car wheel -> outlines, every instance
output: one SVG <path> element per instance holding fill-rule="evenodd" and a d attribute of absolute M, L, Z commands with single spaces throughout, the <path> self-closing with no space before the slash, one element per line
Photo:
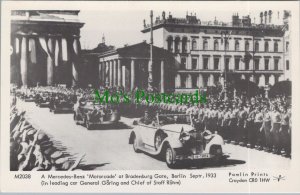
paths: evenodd
<path fill-rule="evenodd" d="M 213 159 L 211 160 L 213 160 L 213 164 L 218 165 L 222 164 L 223 157 L 222 152 L 222 148 L 219 146 L 214 146 L 216 145 L 212 146 L 210 150 L 210 154 L 214 155 Z"/>
<path fill-rule="evenodd" d="M 162 143 L 165 137 L 162 133 L 158 133 L 155 135 L 154 142 L 155 150 L 158 150 Z"/>
<path fill-rule="evenodd" d="M 138 148 L 138 142 L 136 137 L 134 134 L 133 141 L 133 145 L 132 143 L 133 147 L 133 150 L 137 153 L 141 152 L 140 151 Z"/>
<path fill-rule="evenodd" d="M 176 153 L 174 149 L 168 144 L 166 147 L 165 152 L 165 159 L 166 163 L 169 168 L 176 168 L 178 166 L 178 162 L 176 162 Z"/>
<path fill-rule="evenodd" d="M 91 125 L 87 119 L 85 119 L 85 127 L 89 130 L 91 130 Z"/>

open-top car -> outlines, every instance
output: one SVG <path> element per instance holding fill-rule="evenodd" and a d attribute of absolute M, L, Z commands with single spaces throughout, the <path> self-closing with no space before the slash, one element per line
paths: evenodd
<path fill-rule="evenodd" d="M 217 162 L 222 160 L 225 157 L 229 157 L 224 155 L 222 146 L 224 145 L 223 138 L 219 135 L 211 132 L 207 130 L 203 131 L 196 129 L 192 123 L 191 115 L 181 114 L 168 114 L 160 115 L 158 114 L 152 118 L 146 116 L 138 121 L 134 121 L 135 129 L 130 133 L 129 143 L 133 145 L 134 152 L 142 151 L 152 155 L 161 155 L 169 168 L 173 168 L 177 167 L 178 163 L 184 160 L 189 160 L 212 159 Z"/>
<path fill-rule="evenodd" d="M 110 124 L 117 123 L 120 119 L 120 115 L 117 109 L 109 105 L 96 104 L 94 101 L 87 100 L 79 103 L 75 105 L 74 114 L 74 119 L 76 122 L 76 124 L 83 124 L 89 130 L 91 129 L 93 125 Z"/>
<path fill-rule="evenodd" d="M 53 113 L 62 112 L 68 112 L 72 113 L 74 109 L 74 103 L 75 105 L 74 99 L 70 96 L 68 96 L 64 94 L 57 93 L 56 95 L 52 97 L 50 103 L 49 108 L 51 113 L 53 110 Z"/>
<path fill-rule="evenodd" d="M 43 92 L 41 93 L 37 93 L 35 97 L 35 102 L 37 106 L 42 107 L 49 107 L 51 99 L 51 93 L 47 92 Z"/>

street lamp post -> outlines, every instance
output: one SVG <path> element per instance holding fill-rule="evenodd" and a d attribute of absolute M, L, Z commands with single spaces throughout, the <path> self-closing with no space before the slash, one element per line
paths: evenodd
<path fill-rule="evenodd" d="M 153 91 L 153 77 L 152 73 L 153 67 L 153 12 L 151 9 L 150 14 L 150 20 L 151 24 L 150 29 L 150 59 L 148 69 L 148 89 L 149 91 Z"/>
<path fill-rule="evenodd" d="M 226 49 L 227 44 L 229 45 L 228 39 L 230 38 L 231 34 L 232 31 L 228 32 L 229 31 L 222 31 L 221 34 L 221 41 L 222 45 L 224 42 L 224 54 L 225 52 L 224 57 L 224 100 L 227 100 L 228 99 L 227 90 L 227 72 L 226 59 L 226 55 L 227 47 Z"/>

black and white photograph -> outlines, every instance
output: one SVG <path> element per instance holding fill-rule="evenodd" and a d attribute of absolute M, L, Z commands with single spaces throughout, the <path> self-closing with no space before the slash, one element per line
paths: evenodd
<path fill-rule="evenodd" d="M 75 6 L 53 6 L 41 6 L 10 7 L 9 15 L 0 20 L 7 20 L 7 37 L 10 47 L 6 48 L 7 60 L 4 74 L 9 80 L 6 88 L 11 94 L 0 98 L 10 105 L 5 114 L 9 121 L 9 129 L 2 129 L 8 136 L 2 138 L 10 145 L 6 155 L 11 173 L 42 171 L 81 171 L 101 174 L 101 171 L 150 171 L 188 171 L 196 175 L 202 171 L 212 171 L 206 178 L 213 177 L 214 171 L 228 171 L 232 183 L 244 182 L 233 180 L 243 177 L 243 171 L 261 170 L 290 171 L 297 152 L 293 142 L 299 140 L 295 137 L 294 105 L 294 92 L 296 66 L 300 62 L 294 60 L 300 51 L 292 49 L 300 44 L 293 39 L 293 33 L 299 37 L 299 29 L 293 28 L 293 20 L 299 20 L 299 9 L 292 9 L 291 4 L 285 7 L 283 2 L 272 5 L 266 2 L 257 7 L 255 2 L 225 2 L 227 10 L 217 3 L 199 2 L 146 2 L 145 6 L 136 2 L 74 2 Z M 274 182 L 287 179 L 285 174 L 271 175 L 253 172 L 254 177 L 268 176 Z"/>

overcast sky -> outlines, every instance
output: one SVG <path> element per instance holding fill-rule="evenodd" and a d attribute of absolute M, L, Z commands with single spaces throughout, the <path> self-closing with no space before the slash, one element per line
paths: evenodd
<path fill-rule="evenodd" d="M 161 15 L 163 10 L 165 11 L 167 17 L 169 12 L 175 17 L 185 17 L 188 10 L 189 13 L 196 13 L 197 17 L 202 21 L 213 21 L 216 16 L 217 20 L 225 22 L 231 22 L 232 13 L 239 13 L 239 16 L 244 16 L 250 14 L 253 23 L 254 16 L 257 24 L 259 21 L 259 12 L 272 9 L 274 14 L 273 17 L 277 18 L 278 9 L 282 11 L 282 7 L 275 2 L 272 2 L 272 5 L 268 2 L 261 3 L 257 2 L 253 3 L 249 2 L 211 2 L 169 2 L 167 1 L 163 2 L 107 2 L 104 3 L 98 2 L 95 6 L 91 5 L 85 9 L 81 9 L 79 16 L 80 21 L 85 23 L 84 27 L 81 30 L 81 44 L 83 49 L 90 49 L 95 47 L 101 42 L 103 33 L 105 36 L 106 44 L 120 47 L 125 45 L 123 44 L 133 44 L 143 41 L 144 37 L 142 31 L 144 18 L 148 24 L 150 19 L 149 14 L 151 8 L 154 12 L 154 18 Z M 149 42 L 149 37 L 147 41 Z"/>

